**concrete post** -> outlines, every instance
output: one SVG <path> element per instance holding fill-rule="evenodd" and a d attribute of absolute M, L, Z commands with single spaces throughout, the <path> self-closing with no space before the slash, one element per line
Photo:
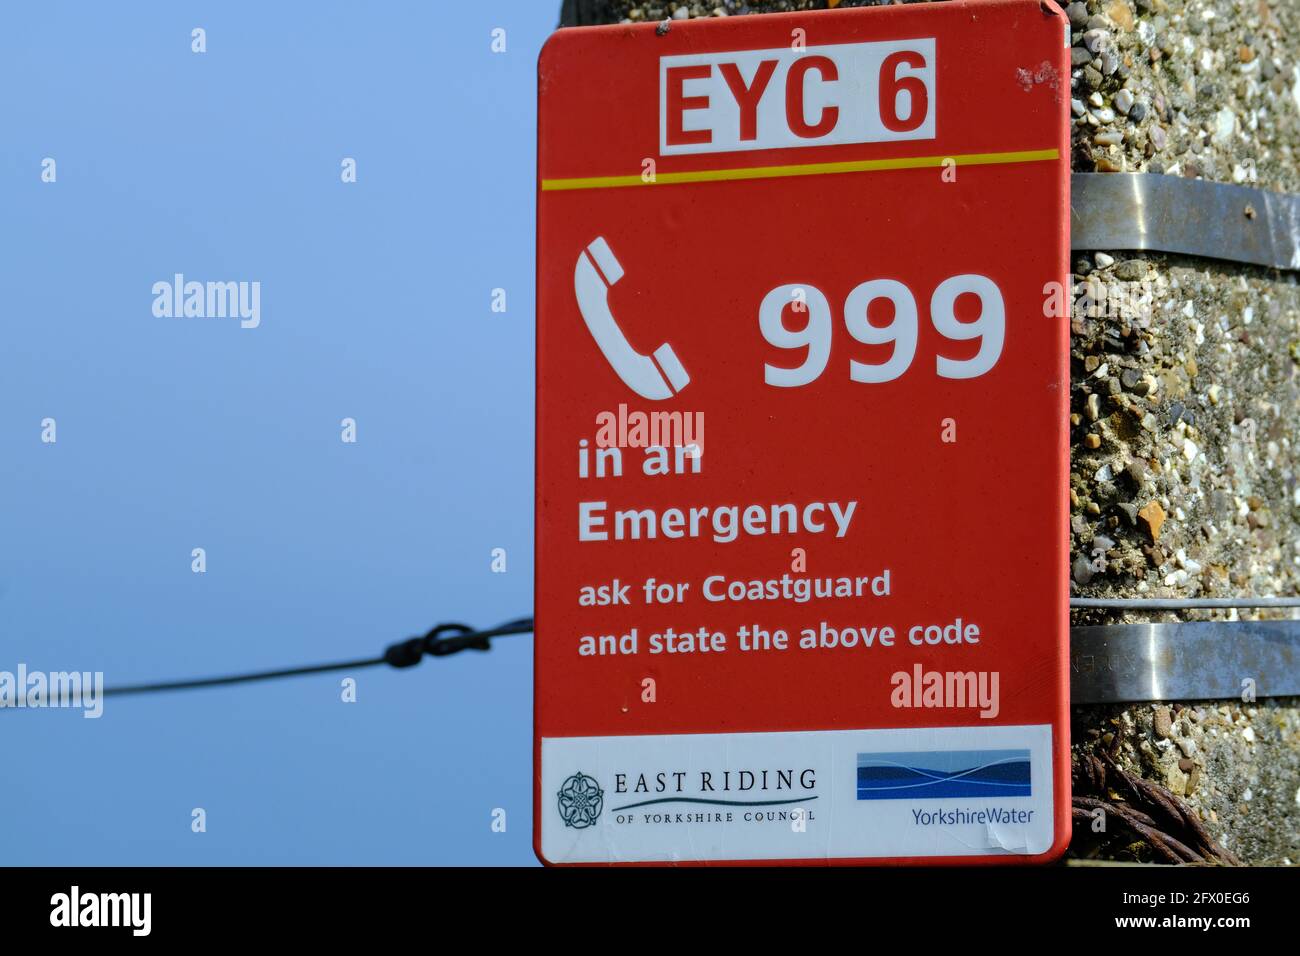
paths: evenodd
<path fill-rule="evenodd" d="M 1075 277 L 1083 286 L 1072 315 L 1071 569 L 1074 595 L 1110 597 L 1282 596 L 1300 593 L 1300 292 L 1296 273 L 1112 249 L 1076 252 Z M 1139 172 L 1246 184 L 1289 193 L 1300 193 L 1300 4 L 1292 0 L 1050 0 L 1065 9 L 1072 26 L 1073 169 L 1077 172 Z M 1300 699 L 1251 699 L 1245 683 L 1245 699 L 1074 708 L 1076 814 L 1073 856 L 1172 862 L 1184 846 L 1205 860 L 1300 863 Z M 877 5 L 881 0 L 565 0 L 564 23 L 575 25 Z M 1076 611 L 1073 624 L 1180 619 L 1173 614 L 1135 616 Z M 1190 613 L 1181 619 L 1234 619 L 1231 614 Z M 1034 480 L 1010 468 L 1007 481 Z M 1011 232 L 990 240 L 1015 243 Z"/>

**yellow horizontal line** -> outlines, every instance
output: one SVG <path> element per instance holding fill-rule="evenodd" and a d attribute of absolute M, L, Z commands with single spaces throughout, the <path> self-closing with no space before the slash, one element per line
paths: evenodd
<path fill-rule="evenodd" d="M 959 166 L 967 166 L 1050 161 L 1059 159 L 1058 149 L 915 157 L 708 170 L 660 173 L 650 180 L 638 175 L 544 179 L 540 183 L 543 191 L 554 191 L 679 184 L 686 183 L 762 179 L 920 168 L 942 167 L 950 161 Z"/>

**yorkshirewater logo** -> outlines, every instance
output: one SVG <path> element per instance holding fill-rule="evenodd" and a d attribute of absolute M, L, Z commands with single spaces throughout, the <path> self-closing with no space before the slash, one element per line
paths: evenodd
<path fill-rule="evenodd" d="M 862 800 L 928 799 L 1003 796 L 1031 796 L 1030 751 L 1004 750 L 869 753 L 858 753 L 857 782 L 857 799 Z"/>
<path fill-rule="evenodd" d="M 152 287 L 154 298 L 152 309 L 153 316 L 171 318 L 239 318 L 241 328 L 250 329 L 260 326 L 260 281 L 186 281 L 183 274 L 177 272 L 172 281 L 162 280 L 154 283 Z"/>
<path fill-rule="evenodd" d="M 16 672 L 0 671 L 0 707 L 33 708 L 84 708 L 83 718 L 96 719 L 103 715 L 103 672 L 29 672 L 25 664 L 20 663 Z"/>

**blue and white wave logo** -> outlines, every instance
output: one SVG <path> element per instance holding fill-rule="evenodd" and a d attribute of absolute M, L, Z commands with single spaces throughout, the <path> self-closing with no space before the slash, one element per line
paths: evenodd
<path fill-rule="evenodd" d="M 1008 750 L 860 753 L 857 759 L 857 799 L 864 800 L 926 799 L 1007 796 L 1027 797 L 1031 795 L 1030 751 Z"/>

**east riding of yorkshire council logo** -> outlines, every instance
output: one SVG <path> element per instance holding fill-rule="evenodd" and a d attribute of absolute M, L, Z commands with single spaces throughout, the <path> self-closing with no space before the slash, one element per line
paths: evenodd
<path fill-rule="evenodd" d="M 603 792 L 596 780 L 580 771 L 565 780 L 558 793 L 558 806 L 559 812 L 566 826 L 580 829 L 589 827 L 595 824 L 603 809 Z"/>

